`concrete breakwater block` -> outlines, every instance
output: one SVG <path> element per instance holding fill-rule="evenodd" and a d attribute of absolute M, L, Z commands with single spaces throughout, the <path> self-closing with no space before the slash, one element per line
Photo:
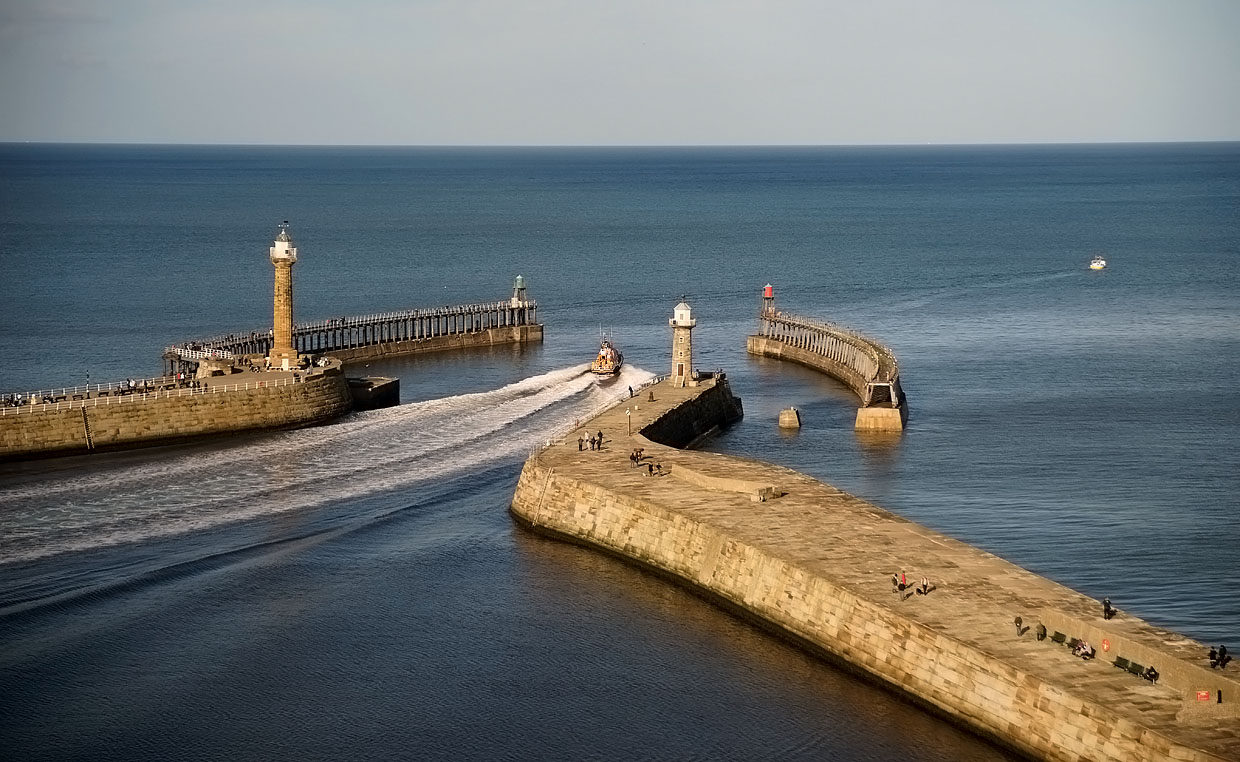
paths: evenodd
<path fill-rule="evenodd" d="M 864 407 L 858 409 L 855 425 L 855 429 L 861 431 L 899 433 L 903 431 L 907 412 L 902 408 L 876 407 Z"/>
<path fill-rule="evenodd" d="M 394 406 L 399 404 L 399 379 L 383 377 L 363 377 L 361 378 L 348 378 L 347 381 L 354 410 L 371 410 Z"/>
<path fill-rule="evenodd" d="M 778 424 L 780 428 L 798 429 L 802 426 L 798 409 L 794 407 L 790 407 L 780 411 Z"/>

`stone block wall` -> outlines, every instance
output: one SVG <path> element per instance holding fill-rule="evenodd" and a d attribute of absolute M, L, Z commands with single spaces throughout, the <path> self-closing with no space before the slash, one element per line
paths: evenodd
<path fill-rule="evenodd" d="M 814 352 L 791 346 L 781 341 L 761 336 L 748 336 L 747 341 L 747 351 L 751 354 L 794 362 L 827 374 L 843 383 L 861 398 L 865 397 L 867 379 L 851 367 Z"/>
<path fill-rule="evenodd" d="M 741 418 L 743 413 L 741 400 L 732 394 L 726 377 L 716 377 L 702 382 L 706 388 L 694 398 L 668 411 L 645 427 L 640 433 L 648 439 L 671 447 L 683 448 L 698 438 L 721 426 Z"/>
<path fill-rule="evenodd" d="M 67 409 L 33 413 L 28 409 L 15 415 L 6 415 L 0 419 L 0 461 L 42 454 L 85 452 L 89 450 L 83 413 L 81 409 Z"/>
<path fill-rule="evenodd" d="M 1039 759 L 1144 762 L 1169 759 L 1219 762 L 1217 757 L 1183 746 L 984 653 L 857 596 L 823 578 L 728 536 L 725 532 L 658 505 L 619 494 L 540 466 L 536 457 L 525 464 L 511 506 L 515 516 L 535 528 L 610 551 L 675 576 L 778 627 L 1004 745 Z"/>
<path fill-rule="evenodd" d="M 849 591 L 824 575 L 785 560 L 730 535 L 728 531 L 675 509 L 674 499 L 667 502 L 635 497 L 551 468 L 538 453 L 525 462 L 510 509 L 519 522 L 543 532 L 608 551 L 674 577 L 789 634 L 792 638 L 855 668 L 982 735 L 1034 758 L 1061 761 L 1152 762 L 1159 760 L 1222 762 L 1221 758 L 1184 745 L 996 657 Z M 639 433 L 664 444 L 682 443 L 718 422 L 726 386 L 674 407 Z"/>
<path fill-rule="evenodd" d="M 244 431 L 295 427 L 328 421 L 350 410 L 351 401 L 345 377 L 338 366 L 304 378 L 300 383 L 243 390 L 164 397 L 45 412 L 27 412 L 0 418 L 0 460 L 71 454 L 163 444 L 200 437 Z"/>

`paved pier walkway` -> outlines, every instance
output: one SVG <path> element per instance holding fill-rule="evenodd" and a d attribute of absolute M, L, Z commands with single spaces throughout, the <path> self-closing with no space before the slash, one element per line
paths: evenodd
<path fill-rule="evenodd" d="M 1150 660 L 1161 671 L 1208 669 L 1207 646 L 1122 613 L 1104 623 L 1101 603 L 971 546 L 942 535 L 790 469 L 724 455 L 674 449 L 646 441 L 636 433 L 667 410 L 699 393 L 697 388 L 673 389 L 665 382 L 652 387 L 656 402 L 649 402 L 647 389 L 591 420 L 535 457 L 557 474 L 637 498 L 719 528 L 731 536 L 826 579 L 873 604 L 883 606 L 988 655 L 1178 742 L 1225 759 L 1240 759 L 1240 719 L 1234 710 L 1240 698 L 1233 689 L 1223 705 L 1191 703 L 1183 690 L 1149 682 L 1112 666 L 1115 652 L 1104 654 L 1100 643 L 1090 639 L 1099 657 L 1089 662 L 1073 656 L 1065 646 L 1034 638 L 1040 611 L 1055 610 L 1157 651 L 1160 661 Z M 578 451 L 577 435 L 602 431 L 605 443 L 602 451 Z M 744 486 L 773 485 L 784 495 L 758 503 Z M 910 586 L 907 597 L 893 592 L 891 576 L 904 570 Z M 936 588 L 927 596 L 910 593 L 924 575 Z M 645 447 L 643 467 L 633 468 L 628 456 L 635 447 Z M 670 475 L 647 477 L 645 464 L 659 462 Z M 1014 617 L 1021 616 L 1029 631 L 1017 636 Z M 1230 678 L 1240 677 L 1240 663 L 1232 663 Z"/>

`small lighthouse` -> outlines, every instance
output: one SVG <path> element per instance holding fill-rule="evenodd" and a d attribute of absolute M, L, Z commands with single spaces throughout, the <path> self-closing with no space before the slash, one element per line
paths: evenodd
<path fill-rule="evenodd" d="M 285 220 L 279 227 L 279 231 L 269 251 L 270 259 L 275 269 L 273 309 L 273 343 L 267 359 L 271 367 L 287 370 L 297 365 L 300 357 L 293 345 L 292 288 L 292 267 L 297 260 L 297 249 L 293 244 L 288 231 L 289 222 Z"/>
<path fill-rule="evenodd" d="M 671 383 L 674 388 L 681 388 L 687 386 L 692 376 L 692 343 L 691 332 L 697 322 L 692 316 L 690 306 L 683 300 L 674 307 L 673 318 L 669 320 L 669 324 L 672 328 L 672 366 Z"/>
<path fill-rule="evenodd" d="M 765 317 L 773 314 L 774 310 L 774 301 L 773 286 L 769 283 L 764 286 L 762 294 L 762 305 L 761 316 Z"/>
<path fill-rule="evenodd" d="M 526 283 L 523 275 L 517 275 L 514 282 L 513 295 L 510 304 L 514 308 L 520 306 L 527 301 L 526 292 Z"/>

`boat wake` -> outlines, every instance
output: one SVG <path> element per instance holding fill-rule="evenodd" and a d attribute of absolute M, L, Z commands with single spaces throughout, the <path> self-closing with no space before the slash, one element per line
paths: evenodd
<path fill-rule="evenodd" d="M 531 377 L 492 391 L 459 395 L 355 414 L 331 425 L 279 433 L 216 449 L 183 448 L 154 451 L 124 463 L 100 466 L 87 459 L 65 471 L 24 477 L 0 483 L 0 511 L 5 516 L 0 538 L 0 567 L 61 554 L 165 537 L 372 496 L 391 510 L 411 503 L 406 488 L 520 461 L 535 447 L 626 395 L 620 390 L 647 382 L 654 374 L 626 365 L 615 389 L 598 386 L 584 364 Z"/>

